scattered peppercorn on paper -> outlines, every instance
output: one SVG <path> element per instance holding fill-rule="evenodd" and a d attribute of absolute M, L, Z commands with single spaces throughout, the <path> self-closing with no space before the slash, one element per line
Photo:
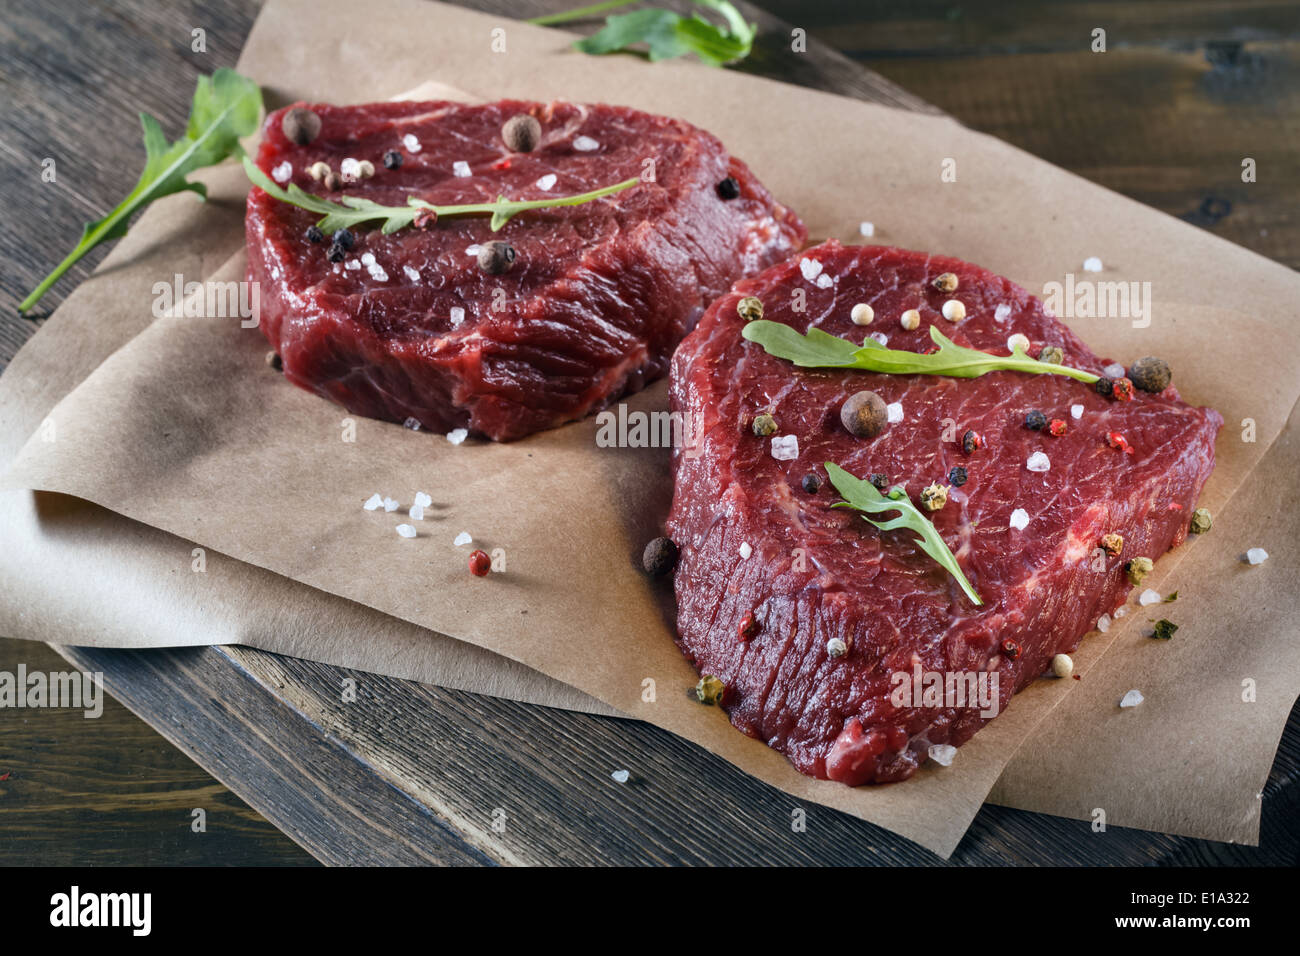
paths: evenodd
<path fill-rule="evenodd" d="M 699 678 L 673 645 L 671 581 L 639 570 L 644 544 L 661 533 L 672 489 L 668 456 L 662 448 L 598 448 L 594 419 L 501 445 L 353 418 L 354 441 L 341 440 L 347 412 L 290 385 L 265 362 L 266 341 L 236 320 L 153 315 L 157 282 L 243 279 L 243 171 L 232 165 L 198 172 L 213 201 L 200 206 L 184 195 L 158 201 L 0 377 L 0 445 L 8 470 L 0 508 L 8 535 L 0 554 L 0 625 L 7 635 L 65 643 L 142 647 L 224 642 L 546 704 L 629 714 L 680 734 L 790 794 L 868 819 L 947 857 L 985 799 L 1089 821 L 1103 808 L 1107 823 L 1248 843 L 1258 840 L 1259 797 L 1300 680 L 1295 542 L 1300 520 L 1276 498 L 1300 462 L 1300 444 L 1287 424 L 1300 393 L 1300 352 L 1283 348 L 1300 279 L 1289 270 L 1079 179 L 942 117 L 908 113 L 746 76 L 687 63 L 572 55 L 566 33 L 510 23 L 505 56 L 484 42 L 500 19 L 434 3 L 376 0 L 367 9 L 367 28 L 338 41 L 356 11 L 340 0 L 268 0 L 237 68 L 286 99 L 371 102 L 430 78 L 480 100 L 507 97 L 613 102 L 686 119 L 718 135 L 818 235 L 856 241 L 868 216 L 879 241 L 954 255 L 1008 276 L 1036 294 L 1066 278 L 1151 283 L 1150 320 L 1060 314 L 1102 356 L 1165 358 L 1183 397 L 1223 413 L 1217 468 L 1199 503 L 1214 513 L 1213 528 L 1163 556 L 1104 633 L 1090 634 L 1072 656 L 1073 676 L 1036 681 L 971 741 L 896 786 L 851 788 L 798 775 L 781 755 L 734 731 L 720 711 L 692 699 Z M 666 407 L 663 382 L 625 401 L 630 413 Z M 504 569 L 469 574 L 469 549 L 501 557 Z M 1179 625 L 1170 640 L 1152 640 L 1147 617 Z M 1178 601 L 1142 609 L 1136 595 L 1148 587 Z M 396 513 L 362 507 L 374 493 L 400 502 Z M 417 519 L 407 513 L 421 490 L 432 499 Z M 872 328 L 890 329 L 902 317 L 874 314 Z M 956 160 L 956 182 L 940 181 L 944 159 Z M 1257 567 L 1242 558 L 1253 547 L 1271 555 Z M 1141 707 L 1118 706 L 1130 689 L 1143 695 Z M 1105 266 L 1095 275 L 1078 265 L 1095 256 Z M 755 122 L 754 103 L 781 122 Z M 453 544 L 461 531 L 472 535 L 473 549 Z"/>

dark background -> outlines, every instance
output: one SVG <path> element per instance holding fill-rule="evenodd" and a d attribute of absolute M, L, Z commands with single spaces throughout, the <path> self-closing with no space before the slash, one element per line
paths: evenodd
<path fill-rule="evenodd" d="M 758 0 L 756 5 L 800 28 L 977 130 L 985 131 L 1085 177 L 1292 267 L 1300 266 L 1300 224 L 1296 221 L 1300 160 L 1300 9 L 1283 0 L 997 3 Z M 46 296 L 35 319 L 17 319 L 15 304 L 71 248 L 83 221 L 101 215 L 133 185 L 142 156 L 136 113 L 142 109 L 159 117 L 170 134 L 183 123 L 195 74 L 233 65 L 259 6 L 257 0 L 157 3 L 151 1 L 4 0 L 0 26 L 0 190 L 7 224 L 0 232 L 0 357 L 5 362 L 70 289 L 93 269 L 106 247 L 88 256 Z M 109 699 L 97 722 L 70 710 L 6 711 L 0 727 L 0 864 L 144 863 L 165 864 L 310 864 L 311 857 L 122 706 Z M 1265 844 L 1260 851 L 1193 842 L 1180 862 L 1295 862 L 1297 837 L 1292 828 L 1278 833 L 1279 815 L 1295 814 L 1295 794 L 1269 799 L 1297 777 L 1297 747 L 1285 741 L 1265 795 Z M 0 669 L 65 670 L 66 662 L 42 644 L 0 639 Z M 45 155 L 59 159 L 58 193 L 30 189 Z M 581 5 L 583 0 L 522 4 L 486 1 L 467 4 L 504 13 L 526 6 L 557 11 Z M 199 25 L 207 31 L 208 53 L 190 53 L 189 30 Z M 190 809 L 207 808 L 208 833 L 190 833 Z M 1242 156 L 1258 160 L 1258 183 L 1240 182 Z M 1088 50 L 1092 29 L 1107 30 L 1107 54 Z"/>

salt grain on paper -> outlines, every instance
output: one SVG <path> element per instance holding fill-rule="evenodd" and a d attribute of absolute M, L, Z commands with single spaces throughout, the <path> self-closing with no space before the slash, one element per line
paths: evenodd
<path fill-rule="evenodd" d="M 1088 257 L 1083 263 L 1083 269 L 1087 272 L 1100 272 L 1103 268 L 1102 261 L 1097 257 Z"/>
<path fill-rule="evenodd" d="M 1262 564 L 1269 557 L 1268 552 L 1261 548 L 1251 548 L 1246 553 L 1246 558 L 1249 564 L 1254 565 Z"/>
<path fill-rule="evenodd" d="M 859 224 L 859 232 L 861 236 L 868 238 L 873 237 L 875 232 L 875 228 L 872 222 L 864 221 Z"/>
<path fill-rule="evenodd" d="M 1106 633 L 1110 629 L 1112 622 L 1111 616 L 1103 613 L 1098 619 L 1096 623 L 1096 629 L 1102 633 Z"/>
<path fill-rule="evenodd" d="M 1145 589 L 1139 597 L 1139 602 L 1141 606 L 1148 606 L 1160 603 L 1162 599 L 1160 594 L 1156 591 L 1152 589 Z"/>
<path fill-rule="evenodd" d="M 946 767 L 951 765 L 957 753 L 957 748 L 948 744 L 936 744 L 930 746 L 928 750 L 928 755 L 935 763 Z"/>
<path fill-rule="evenodd" d="M 1126 608 L 1121 607 L 1115 611 L 1114 616 L 1117 619 L 1123 618 L 1128 613 Z"/>
<path fill-rule="evenodd" d="M 901 422 L 904 417 L 904 410 L 901 402 L 889 403 L 886 408 L 887 414 L 887 423 L 894 424 Z"/>
<path fill-rule="evenodd" d="M 428 507 L 432 505 L 432 498 L 427 494 L 423 492 L 417 492 L 414 497 L 414 504 L 421 507 Z"/>
<path fill-rule="evenodd" d="M 422 146 L 418 139 L 412 134 L 408 133 L 403 138 L 403 145 L 410 153 L 417 153 L 421 151 Z"/>
<path fill-rule="evenodd" d="M 1144 701 L 1143 695 L 1138 690 L 1134 689 L 1127 692 L 1121 700 L 1119 704 L 1120 708 L 1127 708 L 1136 707 Z"/>
<path fill-rule="evenodd" d="M 822 263 L 818 260 L 805 257 L 801 259 L 799 264 L 801 272 L 805 280 L 812 281 L 821 273 L 824 267 Z"/>
<path fill-rule="evenodd" d="M 782 461 L 797 459 L 799 452 L 797 436 L 791 435 L 784 436 L 776 436 L 771 439 L 771 454 L 774 459 Z"/>
<path fill-rule="evenodd" d="M 1024 509 L 1018 508 L 1011 513 L 1009 520 L 1010 527 L 1020 531 L 1026 528 L 1029 522 L 1029 517 L 1027 513 Z"/>
<path fill-rule="evenodd" d="M 748 559 L 752 554 L 752 546 L 747 542 L 742 542 L 738 550 L 741 558 L 744 559 Z"/>
<path fill-rule="evenodd" d="M 544 191 L 548 191 L 556 185 L 558 177 L 554 174 L 546 174 L 536 181 L 535 186 Z"/>
<path fill-rule="evenodd" d="M 460 532 L 453 541 L 454 546 L 458 547 L 472 543 L 473 540 L 470 534 L 466 532 Z"/>
<path fill-rule="evenodd" d="M 446 438 L 448 442 L 454 445 L 459 445 L 463 443 L 468 436 L 468 429 L 460 428 L 447 433 Z"/>
<path fill-rule="evenodd" d="M 574 149 L 584 152 L 590 152 L 598 149 L 600 144 L 595 140 L 585 135 L 580 135 L 574 139 L 573 144 Z"/>
<path fill-rule="evenodd" d="M 385 511 L 390 513 L 397 510 L 399 506 L 399 502 L 391 497 L 385 497 L 383 500 L 383 506 Z"/>
<path fill-rule="evenodd" d="M 611 778 L 616 782 L 620 784 L 627 783 L 630 778 L 630 773 L 626 770 L 617 770 L 611 773 Z"/>
<path fill-rule="evenodd" d="M 1085 407 L 1081 404 L 1075 404 L 1070 407 L 1071 417 L 1076 420 L 1081 419 Z"/>
<path fill-rule="evenodd" d="M 400 524 L 395 529 L 400 536 L 404 538 L 413 538 L 417 536 L 416 528 L 408 524 Z"/>
<path fill-rule="evenodd" d="M 1046 472 L 1051 468 L 1050 460 L 1045 453 L 1037 451 L 1030 455 L 1026 462 L 1026 468 L 1032 472 Z"/>
<path fill-rule="evenodd" d="M 290 180 L 293 174 L 293 168 L 291 162 L 285 161 L 273 168 L 272 173 L 272 178 L 279 183 L 284 183 Z"/>
<path fill-rule="evenodd" d="M 424 520 L 424 507 L 418 504 L 413 504 L 408 511 L 409 516 L 414 520 Z"/>
<path fill-rule="evenodd" d="M 366 500 L 363 506 L 364 509 L 368 511 L 375 511 L 383 505 L 383 500 L 382 496 L 376 493 Z"/>
<path fill-rule="evenodd" d="M 455 161 L 453 164 L 453 173 L 455 177 L 460 178 L 470 177 L 472 173 L 468 163 L 464 161 Z"/>

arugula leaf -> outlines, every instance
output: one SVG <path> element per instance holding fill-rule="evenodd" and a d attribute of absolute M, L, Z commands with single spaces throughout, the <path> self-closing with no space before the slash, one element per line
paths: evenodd
<path fill-rule="evenodd" d="M 385 206 L 363 198 L 346 196 L 337 203 L 306 191 L 292 183 L 285 189 L 274 182 L 244 153 L 242 159 L 246 174 L 252 183 L 279 200 L 322 215 L 317 225 L 325 234 L 379 220 L 383 222 L 381 232 L 386 235 L 411 225 L 420 211 L 431 211 L 439 217 L 466 215 L 491 215 L 490 229 L 497 231 L 514 216 L 526 210 L 578 205 L 627 189 L 639 183 L 639 178 L 634 177 L 613 185 L 577 195 L 527 201 L 512 201 L 500 194 L 495 202 L 439 206 L 411 196 L 407 206 Z"/>
<path fill-rule="evenodd" d="M 1011 370 L 1035 374 L 1057 374 L 1088 383 L 1097 382 L 1097 375 L 1067 366 L 1039 361 L 1030 357 L 1019 346 L 1008 356 L 1000 356 L 960 346 L 950 340 L 935 325 L 930 327 L 931 340 L 940 346 L 936 352 L 925 354 L 887 348 L 869 337 L 860 346 L 812 327 L 805 336 L 781 323 L 768 320 L 753 320 L 742 329 L 743 337 L 760 345 L 771 355 L 787 360 L 800 367 L 846 368 L 892 374 L 928 374 L 964 378 L 974 378 L 997 370 Z"/>
<path fill-rule="evenodd" d="M 715 25 L 697 12 L 688 17 L 666 9 L 649 8 L 607 17 L 605 27 L 594 35 L 574 42 L 574 47 L 588 54 L 599 55 L 627 49 L 642 43 L 647 45 L 649 60 L 654 61 L 674 58 L 693 53 L 706 65 L 719 66 L 745 58 L 751 51 L 756 32 L 756 26 L 748 22 L 728 0 L 695 0 L 696 5 L 717 12 L 726 23 L 722 26 Z M 535 19 L 531 22 L 555 23 L 622 4 L 599 4 L 563 15 Z"/>
<path fill-rule="evenodd" d="M 970 600 L 978 606 L 984 603 L 963 573 L 955 557 L 932 524 L 909 499 L 903 486 L 895 485 L 886 496 L 868 481 L 857 478 L 833 462 L 826 462 L 825 467 L 832 484 L 846 500 L 833 505 L 875 514 L 897 510 L 900 516 L 886 521 L 877 521 L 863 515 L 864 519 L 882 531 L 906 528 L 916 533 L 915 543 L 954 577 Z"/>
<path fill-rule="evenodd" d="M 129 220 L 134 213 L 158 198 L 183 191 L 191 191 L 206 199 L 204 184 L 189 182 L 186 177 L 195 170 L 221 162 L 239 149 L 239 139 L 256 131 L 262 108 L 261 90 L 256 83 L 232 70 L 222 68 L 198 79 L 185 135 L 169 145 L 159 122 L 149 114 L 140 113 L 146 157 L 144 169 L 135 187 L 122 202 L 103 218 L 85 224 L 80 240 L 74 249 L 37 287 L 19 306 L 20 313 L 30 310 L 58 279 L 93 247 L 104 241 L 120 238 L 127 233 Z"/>

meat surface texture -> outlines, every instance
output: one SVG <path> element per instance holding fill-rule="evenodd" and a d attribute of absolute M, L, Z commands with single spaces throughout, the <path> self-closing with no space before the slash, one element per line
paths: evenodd
<path fill-rule="evenodd" d="M 283 109 L 268 116 L 256 163 L 273 179 L 337 201 L 348 195 L 400 207 L 412 196 L 440 205 L 540 199 L 583 193 L 639 176 L 640 185 L 588 204 L 524 212 L 493 233 L 487 216 L 444 217 L 429 229 L 407 228 L 384 237 L 376 224 L 355 230 L 356 242 L 342 263 L 328 261 L 329 240 L 311 243 L 306 234 L 319 215 L 279 201 L 255 186 L 249 193 L 246 221 L 249 280 L 260 283 L 260 328 L 280 355 L 288 379 L 359 414 L 444 431 L 463 427 L 494 440 L 512 440 L 583 416 L 665 374 L 672 351 L 712 298 L 802 246 L 807 231 L 715 137 L 684 122 L 612 106 L 506 101 L 474 106 L 445 102 L 403 102 L 344 107 L 308 105 L 321 119 L 320 135 L 306 145 L 295 144 L 282 131 Z M 523 112 L 541 121 L 542 139 L 532 152 L 510 152 L 502 138 L 503 123 Z M 308 171 L 317 161 L 346 174 L 349 160 L 371 162 L 376 172 L 330 191 Z M 517 256 L 505 274 L 488 274 L 477 265 L 476 248 L 492 239 L 510 243 Z M 739 194 L 726 200 L 717 185 L 731 176 Z M 401 166 L 387 169 L 382 158 L 395 149 Z"/>
<path fill-rule="evenodd" d="M 725 682 L 724 704 L 735 727 L 784 753 L 802 773 L 852 784 L 903 780 L 915 772 L 935 745 L 961 745 L 1025 686 L 1048 671 L 1054 654 L 1072 652 L 1101 617 L 1123 605 L 1131 587 L 1124 564 L 1138 556 L 1155 559 L 1185 539 L 1198 494 L 1213 468 L 1219 413 L 1182 402 L 1173 386 L 1123 402 L 1069 377 L 998 371 L 974 379 L 797 368 L 743 339 L 736 305 L 746 295 L 762 300 L 766 317 L 804 332 L 812 326 L 859 343 L 868 332 L 884 333 L 889 348 L 927 352 L 932 324 L 960 345 L 1006 356 L 1008 336 L 1023 333 L 1035 357 L 1044 346 L 1060 346 L 1065 364 L 1102 375 L 1108 365 L 1025 291 L 1009 281 L 962 261 L 883 247 L 844 247 L 832 240 L 745 281 L 714 303 L 673 357 L 673 408 L 687 416 L 694 444 L 674 451 L 675 493 L 667 530 L 681 551 L 675 577 L 680 647 L 700 672 Z M 852 509 L 831 507 L 839 498 L 823 467 L 829 460 L 861 478 L 883 473 L 890 485 L 903 483 L 913 503 L 932 481 L 949 487 L 947 504 L 929 516 L 985 604 L 976 606 L 906 530 L 879 531 Z M 902 418 L 873 440 L 853 437 L 839 421 L 844 399 L 865 388 L 902 407 Z M 1025 427 L 1033 409 L 1066 423 L 1060 436 Z M 797 437 L 797 459 L 773 457 L 773 438 Z M 750 422 L 765 411 L 777 421 L 775 436 L 756 437 Z M 966 305 L 965 321 L 949 322 L 940 312 L 949 297 Z M 871 325 L 853 325 L 849 311 L 860 301 L 875 309 Z M 960 280 L 956 292 L 939 292 L 931 281 L 948 271 Z M 1119 556 L 1100 549 L 1101 538 L 1115 532 L 1124 538 Z M 899 317 L 906 309 L 920 310 L 920 328 L 904 331 Z M 983 707 L 975 688 L 982 674 L 994 707 Z M 1048 471 L 1026 467 L 1036 451 L 1048 457 Z M 966 453 L 965 432 L 977 432 L 984 444 Z M 926 695 L 939 674 L 952 693 Z M 1133 453 L 1112 445 L 1111 432 L 1120 432 Z M 960 486 L 948 478 L 957 465 L 968 473 Z M 1017 508 L 1029 519 L 1022 531 L 1012 526 Z M 803 487 L 809 473 L 821 478 L 816 492 Z"/>

